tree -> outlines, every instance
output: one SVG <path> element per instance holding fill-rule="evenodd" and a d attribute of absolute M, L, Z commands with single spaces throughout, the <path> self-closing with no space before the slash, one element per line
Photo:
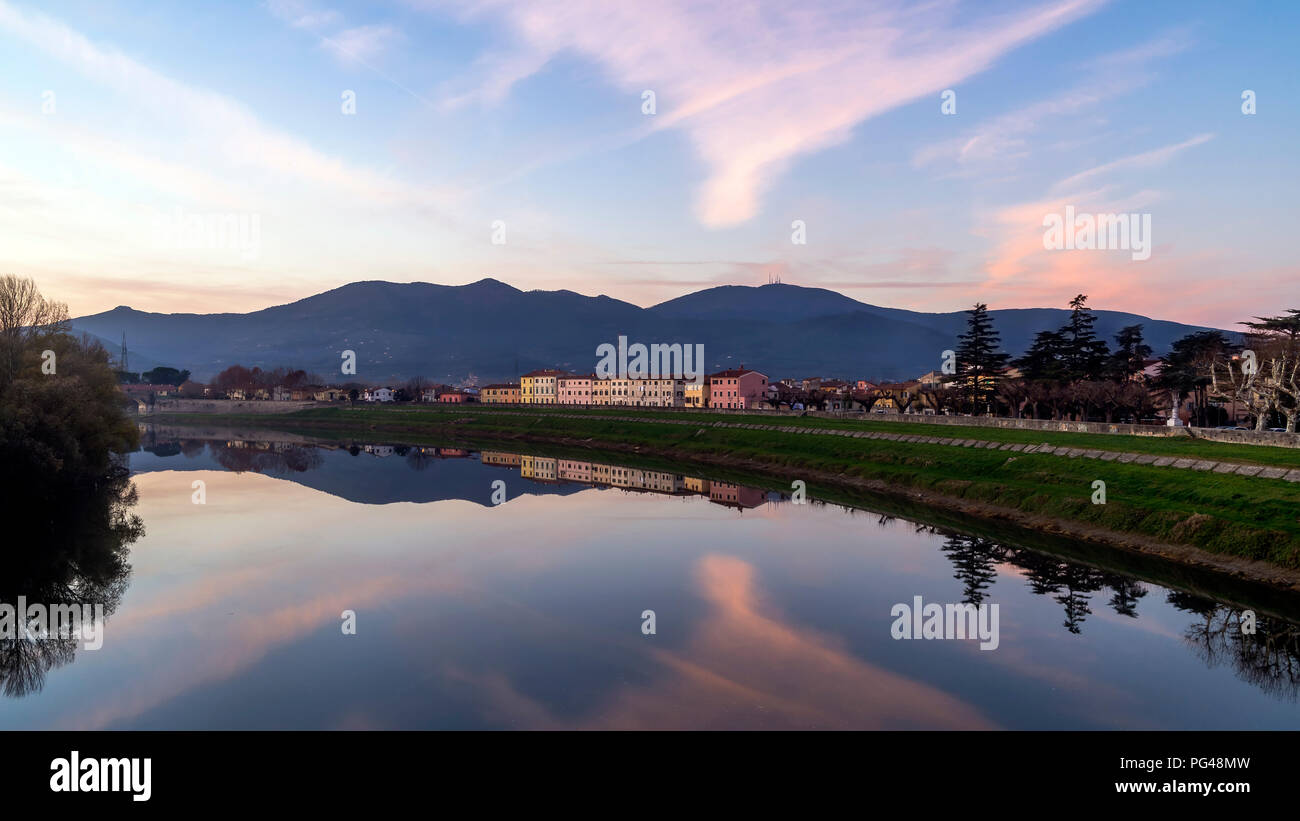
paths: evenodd
<path fill-rule="evenodd" d="M 213 381 L 213 387 L 221 393 L 229 393 L 235 390 L 250 392 L 257 386 L 257 375 L 244 366 L 238 365 L 232 365 L 218 374 Z"/>
<path fill-rule="evenodd" d="M 7 275 L 0 278 L 0 387 L 14 379 L 22 366 L 24 354 L 30 351 L 38 340 L 67 333 L 70 320 L 66 304 L 49 300 L 42 296 L 34 280 Z"/>
<path fill-rule="evenodd" d="M 996 381 L 1007 364 L 1010 356 L 1000 350 L 1000 338 L 994 327 L 985 303 L 978 303 L 968 312 L 967 331 L 958 337 L 959 343 L 956 353 L 957 381 L 973 407 L 983 404 L 985 413 L 991 412 L 993 398 L 996 392 Z"/>
<path fill-rule="evenodd" d="M 151 384 L 179 386 L 188 380 L 191 372 L 187 370 L 180 370 L 169 367 L 157 367 L 149 371 L 144 372 L 141 376 L 146 383 Z"/>
<path fill-rule="evenodd" d="M 1071 311 L 1070 319 L 1060 332 L 1064 372 L 1067 381 L 1093 380 L 1103 378 L 1110 353 L 1106 342 L 1097 336 L 1094 328 L 1095 316 L 1086 306 L 1087 296 L 1079 293 L 1070 303 Z"/>
<path fill-rule="evenodd" d="M 69 488 L 96 485 L 116 472 L 114 458 L 133 449 L 138 441 L 137 428 L 121 409 L 117 377 L 102 346 L 88 338 L 78 339 L 67 332 L 67 307 L 43 298 L 33 280 L 4 277 L 0 279 L 0 465 L 19 476 L 26 474 L 29 482 Z"/>
<path fill-rule="evenodd" d="M 1022 410 L 1030 398 L 1030 391 L 1029 384 L 1026 380 L 1019 378 L 1004 378 L 996 385 L 997 399 L 1008 408 L 1010 415 L 1014 418 L 1021 418 Z"/>
<path fill-rule="evenodd" d="M 1229 356 L 1234 352 L 1234 347 L 1222 332 L 1211 330 L 1191 333 L 1174 342 L 1169 352 L 1161 361 L 1157 385 L 1169 391 L 1174 399 L 1174 414 L 1184 398 L 1190 396 L 1194 399 L 1195 418 L 1198 425 L 1203 426 L 1207 425 L 1210 388 L 1213 380 L 1213 366 L 1216 361 Z"/>
<path fill-rule="evenodd" d="M 1295 432 L 1300 418 L 1300 309 L 1290 309 L 1283 315 L 1272 317 L 1256 317 L 1256 321 L 1240 323 L 1251 329 L 1246 336 L 1246 350 L 1253 354 L 1257 372 L 1252 389 L 1259 394 L 1271 411 L 1283 414 L 1287 420 L 1286 427 L 1289 432 Z M 1264 423 L 1257 423 L 1258 428 L 1266 427 Z"/>
<path fill-rule="evenodd" d="M 1124 327 L 1115 335 L 1116 349 L 1110 358 L 1109 369 L 1111 378 L 1120 382 L 1129 382 L 1144 370 L 1146 360 L 1152 355 L 1152 348 L 1145 343 L 1143 336 L 1143 326 L 1138 324 Z"/>
<path fill-rule="evenodd" d="M 407 393 L 412 396 L 414 401 L 418 401 L 422 400 L 424 391 L 430 385 L 424 377 L 417 375 L 408 380 L 405 386 Z"/>
<path fill-rule="evenodd" d="M 1040 331 L 1025 354 L 1013 362 L 1024 378 L 1031 381 L 1062 381 L 1066 376 L 1064 361 L 1064 339 L 1059 331 Z"/>
<path fill-rule="evenodd" d="M 1211 365 L 1211 396 L 1242 404 L 1255 418 L 1255 429 L 1261 431 L 1266 429 L 1270 413 L 1277 409 L 1277 394 L 1269 388 L 1266 377 L 1260 380 L 1258 370 L 1246 364 L 1251 361 L 1240 356 L 1234 356 L 1222 361 L 1215 360 Z"/>

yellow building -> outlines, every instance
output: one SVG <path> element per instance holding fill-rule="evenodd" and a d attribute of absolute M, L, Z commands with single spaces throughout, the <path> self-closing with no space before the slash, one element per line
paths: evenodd
<path fill-rule="evenodd" d="M 696 477 L 683 477 L 683 488 L 690 492 L 708 495 L 710 491 L 710 480 Z"/>
<path fill-rule="evenodd" d="M 537 370 L 524 374 L 521 378 L 521 390 L 520 401 L 524 404 L 556 404 L 557 396 L 557 381 L 560 377 L 567 376 L 566 372 L 557 370 Z"/>
<path fill-rule="evenodd" d="M 558 477 L 558 462 L 557 458 L 528 455 L 522 455 L 520 466 L 521 477 L 536 481 L 547 482 L 555 482 Z"/>
<path fill-rule="evenodd" d="M 695 408 L 707 408 L 710 392 L 710 386 L 708 382 L 697 383 L 693 381 L 687 381 L 684 386 L 684 406 Z"/>

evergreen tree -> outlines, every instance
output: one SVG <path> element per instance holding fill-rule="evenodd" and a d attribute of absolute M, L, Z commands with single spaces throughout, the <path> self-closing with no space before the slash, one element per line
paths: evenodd
<path fill-rule="evenodd" d="M 1109 350 L 1106 342 L 1097 336 L 1094 326 L 1096 317 L 1086 306 L 1087 295 L 1079 294 L 1070 302 L 1071 312 L 1070 320 L 1060 331 L 1063 344 L 1063 362 L 1066 381 L 1098 380 L 1103 376 L 1108 364 Z"/>
<path fill-rule="evenodd" d="M 1013 363 L 1021 372 L 1024 379 L 1032 381 L 1061 381 L 1065 376 L 1064 349 L 1065 343 L 1061 333 L 1056 331 L 1040 331 L 1035 337 L 1034 341 L 1028 351 Z"/>
<path fill-rule="evenodd" d="M 968 313 L 968 331 L 958 336 L 959 344 L 956 352 L 957 380 L 973 408 L 982 405 L 986 413 L 990 410 L 996 390 L 996 380 L 1009 361 L 1009 355 L 1000 351 L 1000 337 L 994 328 L 985 303 L 977 303 Z"/>
<path fill-rule="evenodd" d="M 1145 361 L 1152 355 L 1152 348 L 1145 344 L 1142 324 L 1123 327 L 1115 336 L 1116 348 L 1110 359 L 1110 370 L 1113 381 L 1124 382 L 1130 381 L 1144 369 Z"/>
<path fill-rule="evenodd" d="M 955 571 L 954 577 L 963 583 L 963 602 L 978 605 L 986 598 L 986 591 L 996 579 L 996 561 L 993 555 L 994 545 L 986 540 L 976 537 L 956 535 L 947 538 L 941 549 L 953 564 Z"/>

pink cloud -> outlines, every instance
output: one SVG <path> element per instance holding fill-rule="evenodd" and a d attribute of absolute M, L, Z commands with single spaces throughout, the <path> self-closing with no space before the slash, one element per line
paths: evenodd
<path fill-rule="evenodd" d="M 423 0 L 416 5 L 457 9 L 467 18 L 503 18 L 519 40 L 526 59 L 495 57 L 486 62 L 507 72 L 478 79 L 485 96 L 498 97 L 552 55 L 574 51 L 603 67 L 611 83 L 637 98 L 629 110 L 637 111 L 643 89 L 656 92 L 655 129 L 683 129 L 706 166 L 694 213 L 708 227 L 734 226 L 756 216 L 764 194 L 797 158 L 844 142 L 858 123 L 929 94 L 937 93 L 986 69 L 1008 51 L 1098 9 L 1102 0 L 1068 0 L 957 25 L 953 3 L 913 7 L 900 3 L 874 5 L 869 10 L 840 5 L 828 9 L 772 2 L 720 6 L 676 0 L 652 4 L 612 4 L 595 0 L 496 0 L 483 2 Z"/>

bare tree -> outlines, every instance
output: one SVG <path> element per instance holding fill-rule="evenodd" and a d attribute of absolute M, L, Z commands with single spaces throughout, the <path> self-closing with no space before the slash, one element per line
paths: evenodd
<path fill-rule="evenodd" d="M 1278 409 L 1278 393 L 1270 375 L 1276 365 L 1270 358 L 1261 362 L 1256 358 L 1233 357 L 1213 362 L 1211 370 L 1211 396 L 1240 403 L 1255 416 L 1255 430 L 1265 430 L 1271 412 Z"/>
<path fill-rule="evenodd" d="M 47 335 L 67 332 L 70 319 L 67 305 L 44 298 L 33 279 L 7 275 L 0 278 L 0 386 L 12 380 L 21 367 L 24 350 L 35 340 Z"/>

